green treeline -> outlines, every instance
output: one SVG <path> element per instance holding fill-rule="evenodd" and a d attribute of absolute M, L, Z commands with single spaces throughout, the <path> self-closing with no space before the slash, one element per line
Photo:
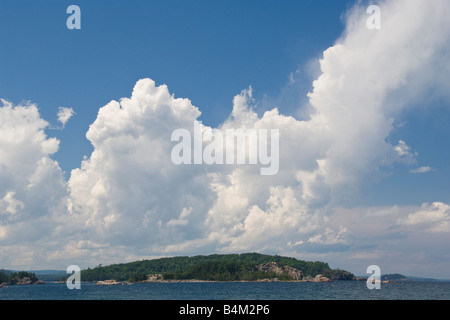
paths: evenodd
<path fill-rule="evenodd" d="M 269 255 L 254 253 L 246 253 L 242 254 L 225 254 L 202 255 L 190 257 L 184 256 L 139 261 L 128 263 L 117 264 L 101 267 L 90 268 L 81 271 L 81 281 L 99 281 L 111 279 L 119 281 L 129 281 L 133 282 L 146 280 L 148 274 L 161 274 L 165 280 L 182 280 L 189 279 L 223 281 L 237 281 L 239 280 L 250 281 L 266 278 L 277 278 L 280 280 L 290 280 L 281 275 L 267 273 L 255 270 L 256 266 L 264 263 L 275 262 L 280 266 L 289 266 L 302 271 L 304 276 L 309 276 L 313 277 L 320 273 L 333 279 L 349 280 L 353 278 L 352 274 L 345 271 L 331 269 L 327 263 L 317 261 L 313 262 L 300 260 L 294 258 L 275 255 Z"/>
<path fill-rule="evenodd" d="M 253 281 L 265 278 L 277 278 L 280 280 L 290 280 L 288 276 L 269 272 L 268 273 L 255 270 L 255 263 L 244 263 L 220 261 L 208 261 L 190 267 L 185 271 L 181 272 L 169 273 L 164 274 L 164 278 L 169 280 L 171 279 L 175 280 L 192 279 L 215 281 Z"/>
<path fill-rule="evenodd" d="M 12 272 L 4 270 L 0 270 L 0 284 L 14 285 L 15 284 L 21 279 L 26 278 L 30 278 L 31 282 L 35 282 L 39 280 L 38 279 L 34 273 L 26 272 L 27 271 Z"/>

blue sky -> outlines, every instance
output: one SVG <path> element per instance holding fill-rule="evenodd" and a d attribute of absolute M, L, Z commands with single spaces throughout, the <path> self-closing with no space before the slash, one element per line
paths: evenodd
<path fill-rule="evenodd" d="M 3 153 L 23 155 L 35 143 L 42 144 L 43 154 L 14 162 L 6 156 L 0 163 L 0 179 L 4 180 L 0 193 L 0 246 L 22 253 L 4 260 L 12 268 L 60 267 L 71 264 L 88 265 L 129 260 L 152 256 L 254 250 L 326 261 L 361 274 L 365 265 L 377 263 L 363 257 L 376 257 L 393 272 L 409 272 L 425 276 L 428 269 L 417 267 L 423 259 L 436 260 L 435 276 L 448 278 L 449 252 L 444 246 L 430 254 L 426 246 L 447 240 L 450 228 L 450 107 L 448 91 L 448 45 L 441 42 L 449 30 L 444 18 L 426 24 L 418 13 L 421 2 L 381 1 L 382 29 L 361 32 L 351 22 L 365 22 L 368 1 L 197 1 L 44 1 L 0 0 L 0 96 L 18 111 L 9 113 L 4 105 Z M 162 106 L 176 109 L 174 100 L 163 93 L 162 84 L 177 98 L 189 98 L 185 122 L 193 117 L 209 128 L 224 128 L 257 118 L 260 123 L 289 123 L 281 137 L 280 175 L 266 180 L 230 168 L 214 171 L 217 181 L 211 178 L 209 169 L 185 168 L 180 172 L 167 165 L 158 147 L 170 143 L 168 129 L 184 123 L 182 119 L 168 117 Z M 25 132 L 26 119 L 33 119 L 35 133 L 46 133 L 42 141 L 16 142 L 7 123 L 15 123 L 14 132 Z M 375 213 L 385 230 L 366 238 L 356 230 L 361 218 Z M 66 8 L 73 3 L 81 8 L 81 30 L 68 30 Z M 297 221 L 295 230 L 281 224 L 277 230 L 250 229 L 260 216 L 262 227 L 278 219 Z M 147 110 L 140 97 L 160 93 L 154 114 L 141 117 L 135 107 Z M 24 232 L 33 221 L 48 224 L 28 237 L 10 236 L 13 232 Z M 75 113 L 63 127 L 57 120 L 59 107 L 71 108 Z M 18 105 L 37 105 L 38 115 L 19 118 Z M 393 238 L 395 242 L 398 264 L 381 257 Z M 48 189 L 39 196 L 23 181 L 37 178 Z M 130 113 L 115 110 L 110 101 L 131 98 Z M 442 2 L 429 6 L 429 12 L 449 13 L 449 6 Z M 29 254 L 35 241 L 47 255 L 46 259 Z M 314 112 L 325 118 L 332 132 L 325 135 Z M 78 221 L 73 230 L 62 222 L 66 213 Z M 278 197 L 287 207 L 282 210 L 273 204 Z M 129 197 L 133 199 L 129 215 L 124 208 Z M 134 224 L 150 226 L 133 234 Z M 151 249 L 140 246 L 148 240 L 156 243 Z M 332 79 L 348 80 L 340 89 Z M 154 80 L 139 87 L 137 81 L 147 78 Z M 278 115 L 268 118 L 269 112 L 277 106 Z M 64 244 L 64 250 L 55 248 L 56 239 Z M 54 164 L 43 169 L 42 158 Z M 245 107 L 242 112 L 236 112 L 240 100 Z M 39 197 L 52 200 L 43 207 Z M 374 248 L 372 252 L 361 252 L 363 246 Z M 418 232 L 420 225 L 433 236 Z M 194 105 L 202 114 L 194 117 Z M 144 140 L 128 141 L 130 135 Z M 70 228 L 65 238 L 60 230 Z M 136 155 L 148 157 L 140 163 Z M 41 119 L 49 125 L 38 127 Z"/>

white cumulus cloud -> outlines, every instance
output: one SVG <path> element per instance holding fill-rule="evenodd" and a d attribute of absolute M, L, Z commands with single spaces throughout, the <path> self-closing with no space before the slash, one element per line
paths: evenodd
<path fill-rule="evenodd" d="M 45 130 L 48 126 L 47 122 L 40 117 L 37 106 L 33 104 L 15 105 L 2 99 L 3 104 L 0 108 L 0 249 L 0 260 L 6 264 L 14 264 L 15 259 L 32 251 L 34 246 L 46 248 L 52 242 L 51 235 L 60 222 L 61 215 L 65 215 L 65 207 L 64 200 L 68 193 L 60 166 L 50 157 L 59 149 L 59 141 L 46 135 Z M 33 261 L 34 253 L 22 262 Z"/>

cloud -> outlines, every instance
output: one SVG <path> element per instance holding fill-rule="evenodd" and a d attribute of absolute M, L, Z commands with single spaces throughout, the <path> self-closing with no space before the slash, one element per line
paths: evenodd
<path fill-rule="evenodd" d="M 401 220 L 404 223 L 408 225 L 415 225 L 428 226 L 427 231 L 433 233 L 450 232 L 450 206 L 444 203 L 440 202 L 435 202 L 431 204 L 423 204 L 420 210 L 417 211 L 408 215 L 405 219 Z"/>
<path fill-rule="evenodd" d="M 411 146 L 410 148 L 403 140 L 399 140 L 398 144 L 394 147 L 394 149 L 397 153 L 399 158 L 403 161 L 407 163 L 411 163 L 415 162 L 417 156 L 417 152 L 411 150 Z"/>
<path fill-rule="evenodd" d="M 90 157 L 82 162 L 81 167 L 72 171 L 68 184 L 71 190 L 70 211 L 85 223 L 86 228 L 98 236 L 101 243 L 134 245 L 138 243 L 156 251 L 163 246 L 204 234 L 203 217 L 213 199 L 208 186 L 210 179 L 202 166 L 192 166 L 187 169 L 172 163 L 170 156 L 173 144 L 170 139 L 172 131 L 178 128 L 192 129 L 194 121 L 201 114 L 188 99 L 175 98 L 165 85 L 156 86 L 154 80 L 144 79 L 137 82 L 131 97 L 111 102 L 99 110 L 97 118 L 88 131 L 86 136 L 95 148 Z"/>
<path fill-rule="evenodd" d="M 291 72 L 289 75 L 289 85 L 291 85 L 295 84 L 298 80 L 298 75 L 300 74 L 301 70 L 300 66 L 297 66 L 297 70 L 296 68 L 295 72 Z"/>
<path fill-rule="evenodd" d="M 326 50 L 320 62 L 321 74 L 313 83 L 313 89 L 309 96 L 312 112 L 309 119 L 302 121 L 280 114 L 277 108 L 266 111 L 260 118 L 253 109 L 252 89 L 244 90 L 234 98 L 232 114 L 218 129 L 203 126 L 203 130 L 240 128 L 244 129 L 275 128 L 280 129 L 280 170 L 276 176 L 262 177 L 253 166 L 173 166 L 167 158 L 172 148 L 167 139 L 175 128 L 189 129 L 201 113 L 185 99 L 175 99 L 166 86 L 156 86 L 153 80 L 143 79 L 137 83 L 131 98 L 111 103 L 101 109 L 87 136 L 95 148 L 94 154 L 71 174 L 72 202 L 95 232 L 110 241 L 140 241 L 152 243 L 150 251 L 170 253 L 213 250 L 225 251 L 248 250 L 283 250 L 290 242 L 331 244 L 336 240 L 329 231 L 340 227 L 327 229 L 327 219 L 336 205 L 351 205 L 364 184 L 384 176 L 386 168 L 397 162 L 411 164 L 418 154 L 401 139 L 395 146 L 388 143 L 395 117 L 407 108 L 410 100 L 409 83 L 416 84 L 431 80 L 422 75 L 440 72 L 434 63 L 449 47 L 442 36 L 435 33 L 436 28 L 449 31 L 444 1 L 425 8 L 418 2 L 393 1 L 382 3 L 382 30 L 369 30 L 366 26 L 367 15 L 357 6 L 348 14 L 346 31 L 336 44 Z M 189 215 L 181 215 L 186 208 L 192 208 Z M 414 96 L 418 98 L 423 91 L 417 90 Z M 390 100 L 395 92 L 395 104 Z M 444 89 L 446 83 L 438 83 Z"/>
<path fill-rule="evenodd" d="M 58 114 L 57 112 L 58 121 L 62 124 L 63 128 L 69 120 L 75 113 L 72 108 L 63 107 L 59 107 L 58 110 Z"/>
<path fill-rule="evenodd" d="M 424 173 L 432 171 L 434 171 L 434 169 L 429 166 L 424 166 L 414 169 L 412 169 L 408 172 L 416 174 Z"/>
<path fill-rule="evenodd" d="M 12 262 L 16 254 L 23 255 L 36 245 L 43 244 L 47 247 L 54 229 L 58 226 L 59 220 L 65 212 L 64 200 L 68 193 L 62 172 L 57 162 L 51 159 L 52 155 L 57 152 L 60 143 L 57 139 L 48 137 L 45 133 L 48 123 L 40 117 L 36 104 L 15 105 L 2 99 L 3 106 L 0 107 L 0 245 L 1 248 L 0 259 L 6 264 Z"/>
<path fill-rule="evenodd" d="M 326 228 L 323 234 L 317 234 L 308 239 L 309 244 L 310 243 L 315 243 L 328 245 L 333 244 L 345 243 L 347 242 L 343 239 L 343 235 L 347 232 L 347 228 L 340 226 L 339 231 L 335 232 L 335 231 L 329 228 Z"/>
<path fill-rule="evenodd" d="M 57 115 L 59 123 L 60 122 L 64 126 L 68 121 L 75 113 L 72 108 L 60 107 L 59 107 Z"/>
<path fill-rule="evenodd" d="M 202 133 L 231 129 L 278 129 L 280 134 L 279 172 L 272 176 L 261 176 L 257 165 L 176 165 L 171 160 L 171 151 L 175 144 L 170 137 L 174 130 L 184 128 L 193 136 L 193 125 L 202 113 L 186 98 L 179 98 L 167 88 L 148 78 L 137 81 L 130 96 L 111 102 L 100 108 L 86 135 L 94 150 L 72 173 L 68 181 L 64 181 L 59 166 L 50 156 L 58 151 L 59 140 L 46 136 L 47 121 L 42 120 L 35 105 L 14 107 L 6 101 L 0 111 L 0 177 L 5 183 L 0 184 L 0 246 L 13 245 L 0 254 L 1 260 L 13 262 L 13 246 L 34 261 L 40 253 L 47 252 L 51 261 L 81 261 L 92 264 L 119 262 L 145 256 L 241 251 L 292 252 L 302 255 L 352 251 L 353 256 L 379 256 L 392 249 L 413 252 L 405 241 L 420 233 L 414 227 L 432 220 L 428 230 L 446 236 L 448 221 L 446 204 L 426 206 L 421 210 L 408 207 L 368 208 L 351 210 L 362 194 L 363 188 L 386 175 L 395 163 L 414 164 L 417 153 L 401 139 L 394 145 L 389 142 L 395 118 L 409 107 L 411 99 L 419 100 L 431 82 L 438 91 L 447 92 L 449 82 L 438 64 L 449 52 L 448 38 L 450 30 L 448 1 L 434 1 L 432 5 L 417 0 L 381 2 L 382 30 L 369 30 L 366 26 L 367 13 L 359 2 L 346 16 L 346 30 L 333 46 L 324 51 L 320 64 L 320 73 L 308 95 L 311 113 L 303 120 L 281 114 L 275 107 L 258 116 L 251 88 L 245 89 L 234 97 L 231 115 L 215 128 L 201 125 Z M 73 114 L 73 109 L 61 108 L 57 118 L 64 126 Z"/>
<path fill-rule="evenodd" d="M 441 272 L 441 277 L 445 277 L 447 271 L 443 271 L 448 267 L 447 246 L 442 244 L 450 242 L 449 217 L 448 204 L 438 203 L 425 203 L 421 206 L 380 206 L 374 207 L 334 208 L 321 235 L 315 237 L 321 240 L 326 239 L 326 235 L 339 235 L 339 230 L 345 226 L 345 230 L 337 239 L 341 239 L 342 244 L 332 245 L 312 246 L 308 242 L 304 248 L 306 254 L 309 249 L 308 256 L 314 257 L 314 254 L 321 249 L 328 252 L 328 260 L 345 269 L 354 268 L 363 274 L 368 265 L 375 264 L 380 266 L 383 273 L 396 272 L 412 275 L 417 274 L 430 275 L 430 269 L 438 265 L 444 268 Z"/>
<path fill-rule="evenodd" d="M 14 215 L 17 213 L 18 209 L 21 210 L 24 208 L 24 203 L 21 201 L 14 198 L 15 192 L 16 191 L 8 191 L 5 196 L 0 203 L 4 203 L 4 210 L 0 209 L 0 212 L 7 213 Z"/>

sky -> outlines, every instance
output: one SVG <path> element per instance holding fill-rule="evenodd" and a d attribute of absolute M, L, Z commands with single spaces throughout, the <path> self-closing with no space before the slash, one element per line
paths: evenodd
<path fill-rule="evenodd" d="M 285 255 L 307 260 L 328 262 L 330 266 L 363 275 L 369 265 L 380 265 L 381 272 L 450 279 L 450 94 L 450 42 L 450 4 L 447 0 L 325 1 L 276 1 L 272 0 L 186 1 L 52 1 L 0 0 L 0 268 L 29 270 L 44 269 L 63 269 L 75 264 L 83 268 L 167 256 L 251 252 Z M 275 175 L 260 175 L 259 164 L 176 165 L 170 155 L 176 143 L 170 138 L 175 129 L 183 128 L 192 133 L 195 121 L 201 122 L 203 132 L 223 132 L 228 129 L 279 130 L 279 168 Z M 67 28 L 73 12 L 66 9 L 72 4 L 80 8 L 80 29 Z M 374 4 L 380 9 L 378 17 L 367 8 Z M 379 28 L 372 28 L 374 20 L 380 22 Z"/>

